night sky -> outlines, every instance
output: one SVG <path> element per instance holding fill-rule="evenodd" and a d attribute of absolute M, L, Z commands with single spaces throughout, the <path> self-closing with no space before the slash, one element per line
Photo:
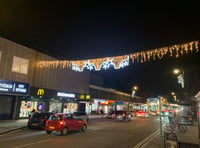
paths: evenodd
<path fill-rule="evenodd" d="M 147 2 L 140 0 L 140 2 L 114 1 L 103 3 L 103 1 L 94 1 L 90 2 L 73 0 L 72 2 L 68 2 L 59 0 L 55 1 L 39 0 L 19 0 L 15 1 L 5 0 L 0 0 L 0 36 L 24 45 L 60 59 L 73 60 L 88 59 L 123 55 L 145 50 L 185 43 L 200 39 L 200 25 L 199 18 L 200 14 L 198 4 L 194 2 L 187 3 L 183 1 L 180 3 L 167 1 L 168 3 L 162 1 L 154 3 L 153 1 Z M 105 77 L 105 87 L 109 87 L 130 93 L 133 85 L 138 85 L 139 89 L 137 95 L 148 97 L 154 97 L 158 94 L 168 94 L 181 86 L 176 83 L 176 79 L 172 72 L 173 68 L 177 67 L 184 68 L 193 67 L 197 69 L 200 62 L 200 58 L 199 53 L 181 57 L 178 59 L 171 57 L 165 57 L 161 60 L 157 60 L 141 64 L 137 63 L 123 69 L 118 70 L 110 69 L 107 71 L 94 72 L 92 73 Z"/>

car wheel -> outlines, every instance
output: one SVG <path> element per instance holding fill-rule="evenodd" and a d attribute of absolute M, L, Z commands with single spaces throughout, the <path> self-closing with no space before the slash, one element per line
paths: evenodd
<path fill-rule="evenodd" d="M 68 131 L 68 130 L 65 126 L 65 128 L 63 128 L 62 132 L 61 130 L 61 135 L 67 135 Z"/>
<path fill-rule="evenodd" d="M 82 130 L 82 132 L 86 131 L 87 127 L 85 124 L 84 124 L 81 130 Z"/>
<path fill-rule="evenodd" d="M 51 132 L 53 131 L 48 131 L 47 129 L 46 133 L 49 134 L 53 133 Z"/>

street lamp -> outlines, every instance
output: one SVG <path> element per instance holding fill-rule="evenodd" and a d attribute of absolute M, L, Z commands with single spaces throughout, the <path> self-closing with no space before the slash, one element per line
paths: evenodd
<path fill-rule="evenodd" d="M 132 97 L 134 97 L 136 92 L 138 89 L 138 87 L 137 86 L 133 86 L 132 91 Z"/>

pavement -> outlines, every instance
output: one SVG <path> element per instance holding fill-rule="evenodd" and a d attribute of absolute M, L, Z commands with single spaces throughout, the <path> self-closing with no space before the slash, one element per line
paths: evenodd
<path fill-rule="evenodd" d="M 177 132 L 177 138 L 178 142 L 177 141 L 171 141 L 172 144 L 173 142 L 176 144 L 178 143 L 179 146 L 178 148 L 199 148 L 198 129 L 198 124 L 197 122 L 193 122 L 195 123 L 191 126 L 187 126 L 187 131 L 184 133 Z M 160 128 L 153 133 L 147 137 L 135 146 L 132 148 L 164 148 L 163 136 L 161 136 Z M 0 120 L 0 135 L 1 135 L 18 130 L 24 128 L 28 127 L 27 126 L 28 119 L 21 119 L 19 120 Z M 90 115 L 90 118 L 91 120 L 100 118 L 104 118 L 107 116 L 103 115 Z"/>

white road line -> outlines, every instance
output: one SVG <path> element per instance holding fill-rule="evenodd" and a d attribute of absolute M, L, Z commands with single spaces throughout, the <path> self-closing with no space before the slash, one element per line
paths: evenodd
<path fill-rule="evenodd" d="M 145 145 L 150 142 L 153 138 L 159 134 L 160 129 L 157 130 L 150 135 L 139 143 L 132 148 L 140 148 L 143 147 L 141 146 L 145 144 Z"/>
<path fill-rule="evenodd" d="M 21 148 L 32 145 L 41 143 L 46 142 L 54 139 L 45 139 L 47 140 L 42 140 L 37 142 L 29 143 L 26 144 L 13 147 L 14 148 Z"/>

